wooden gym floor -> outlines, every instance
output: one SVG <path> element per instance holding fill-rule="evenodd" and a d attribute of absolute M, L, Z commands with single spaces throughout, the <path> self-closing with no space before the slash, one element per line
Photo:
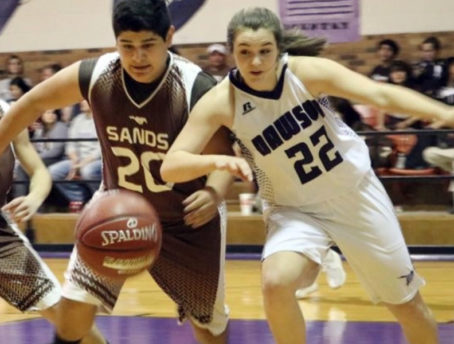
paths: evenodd
<path fill-rule="evenodd" d="M 372 305 L 347 263 L 343 262 L 348 275 L 346 284 L 341 288 L 334 291 L 328 287 L 322 274 L 319 279 L 319 290 L 310 295 L 307 299 L 300 301 L 300 305 L 308 322 L 308 344 L 405 344 L 400 330 L 392 317 L 384 307 Z M 100 328 L 112 344 L 129 343 L 194 344 L 188 325 L 178 326 L 175 319 L 175 306 L 146 273 L 127 281 L 112 315 L 100 315 L 97 320 Z M 231 311 L 230 344 L 239 344 L 274 343 L 265 321 L 260 290 L 260 263 L 256 256 L 251 257 L 230 255 L 226 267 L 227 301 Z M 442 344 L 453 343 L 454 333 L 454 261 L 446 260 L 428 260 L 416 259 L 415 267 L 428 283 L 421 291 L 423 296 L 433 311 L 439 324 Z M 43 344 L 52 342 L 52 328 L 46 321 L 30 314 L 22 314 L 0 300 L 0 342 L 14 344 Z M 61 280 L 67 262 L 67 258 L 51 258 L 45 260 Z"/>

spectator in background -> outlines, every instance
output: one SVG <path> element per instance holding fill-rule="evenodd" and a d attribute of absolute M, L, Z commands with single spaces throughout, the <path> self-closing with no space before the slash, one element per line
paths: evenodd
<path fill-rule="evenodd" d="M 441 44 L 438 38 L 434 36 L 432 36 L 425 39 L 420 46 L 421 56 L 421 61 L 417 63 L 415 67 L 416 87 L 419 91 L 427 95 L 434 97 L 436 92 L 440 87 L 441 79 L 443 74 L 444 62 L 439 56 L 441 49 Z"/>
<path fill-rule="evenodd" d="M 394 60 L 391 64 L 389 68 L 389 83 L 409 88 L 414 89 L 415 85 L 413 77 L 413 72 L 411 66 L 407 63 L 403 61 L 399 60 Z M 384 121 L 385 121 L 384 126 L 390 129 L 400 129 L 413 128 L 420 129 L 422 126 L 422 122 L 414 117 L 410 117 L 409 115 L 405 114 L 397 114 L 386 114 Z"/>
<path fill-rule="evenodd" d="M 397 56 L 398 56 L 400 49 L 399 45 L 393 40 L 389 39 L 384 39 L 379 42 L 377 48 L 377 54 L 380 60 L 380 64 L 374 67 L 369 74 L 372 79 L 377 81 L 386 82 L 390 81 L 389 80 L 390 66 Z"/>
<path fill-rule="evenodd" d="M 450 133 L 442 135 L 437 135 L 437 142 L 432 146 L 426 148 L 423 152 L 423 156 L 425 161 L 432 165 L 450 173 L 454 173 L 454 134 Z M 449 105 L 454 105 L 454 58 L 451 58 L 446 61 L 446 65 L 444 71 L 441 81 L 441 88 L 436 93 L 436 98 Z M 454 182 L 451 181 L 449 188 L 449 192 L 454 192 Z M 452 214 L 454 212 L 454 208 L 451 211 Z"/>
<path fill-rule="evenodd" d="M 227 63 L 227 48 L 222 44 L 212 44 L 207 48 L 208 56 L 208 64 L 205 68 L 204 71 L 212 75 L 218 82 L 222 80 L 228 73 L 231 67 Z"/>
<path fill-rule="evenodd" d="M 436 135 L 421 135 L 417 136 L 411 135 L 400 135 L 394 138 L 395 148 L 398 157 L 396 163 L 396 167 L 408 169 L 424 169 L 428 167 L 428 164 L 423 157 L 423 149 L 436 143 Z M 391 113 L 385 115 L 385 124 L 387 128 L 394 130 L 433 128 L 433 124 L 429 124 L 414 117 L 404 114 Z M 415 81 L 413 77 L 413 72 L 411 66 L 407 63 L 403 61 L 395 61 L 391 64 L 390 71 L 390 83 L 409 88 L 415 89 Z M 403 149 L 404 146 L 408 148 Z M 435 124 L 435 129 L 437 124 Z"/>
<path fill-rule="evenodd" d="M 46 65 L 39 70 L 40 74 L 40 82 L 47 80 L 50 77 L 55 74 L 60 70 L 63 69 L 61 65 L 57 63 L 54 63 Z M 80 108 L 79 110 L 78 104 L 75 104 L 77 105 L 64 107 L 63 109 L 60 109 L 61 115 L 61 121 L 65 123 L 69 123 L 73 117 L 74 115 L 80 113 Z"/>
<path fill-rule="evenodd" d="M 61 115 L 60 110 L 47 110 L 40 118 L 35 132 L 34 139 L 66 139 L 68 136 L 68 126 L 60 121 Z M 64 157 L 65 147 L 65 142 L 36 142 L 34 145 L 45 166 L 49 166 L 59 161 Z M 29 185 L 26 183 L 19 183 L 14 185 L 13 192 L 14 198 L 28 194 Z M 28 181 L 28 175 L 21 165 L 17 165 L 15 173 L 15 179 L 18 181 Z"/>
<path fill-rule="evenodd" d="M 54 181 L 65 180 L 73 180 L 82 179 L 81 183 L 55 183 L 55 187 L 65 198 L 73 210 L 78 207 L 82 206 L 83 202 L 91 197 L 92 193 L 99 187 L 99 182 L 83 183 L 82 180 L 100 180 L 101 176 L 101 151 L 99 142 L 87 141 L 66 142 L 66 153 L 67 159 L 56 163 L 49 166 L 49 171 Z M 72 121 L 69 128 L 69 139 L 92 139 L 97 137 L 95 126 L 91 110 L 87 102 L 83 100 L 80 105 L 82 113 L 78 114 Z"/>
<path fill-rule="evenodd" d="M 31 85 L 31 81 L 23 76 L 23 71 L 24 73 L 23 63 L 22 59 L 16 55 L 10 55 L 7 59 L 5 68 L 7 73 L 7 77 L 1 80 L 0 81 L 0 98 L 8 102 L 12 97 L 10 90 L 10 83 L 13 78 L 18 77 L 22 77 L 28 85 Z"/>
<path fill-rule="evenodd" d="M 43 67 L 39 70 L 40 74 L 40 82 L 41 82 L 47 79 L 62 69 L 62 66 L 61 65 L 57 63 L 52 63 L 54 64 L 50 64 Z"/>
<path fill-rule="evenodd" d="M 454 58 L 450 58 L 446 60 L 445 66 L 441 80 L 440 84 L 440 88 L 436 92 L 436 98 L 441 101 L 449 105 L 454 105 Z"/>
<path fill-rule="evenodd" d="M 31 89 L 31 86 L 21 77 L 14 77 L 14 78 L 10 80 L 9 86 L 10 98 L 6 101 L 10 103 L 13 102 L 17 100 Z"/>

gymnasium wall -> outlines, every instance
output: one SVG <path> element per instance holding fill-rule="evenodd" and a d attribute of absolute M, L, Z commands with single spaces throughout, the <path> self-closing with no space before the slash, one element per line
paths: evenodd
<path fill-rule="evenodd" d="M 37 70 L 45 64 L 56 62 L 66 65 L 81 58 L 95 56 L 103 52 L 112 50 L 114 42 L 110 20 L 111 0 L 25 0 L 0 35 L 0 76 L 4 65 L 3 61 L 11 52 L 18 53 L 24 60 L 27 75 L 33 80 L 37 80 Z M 377 62 L 374 52 L 376 43 L 385 36 L 395 39 L 402 47 L 401 58 L 412 62 L 418 58 L 418 43 L 431 34 L 435 34 L 443 41 L 443 56 L 454 56 L 454 23 L 451 18 L 454 11 L 454 0 L 433 0 L 429 2 L 425 0 L 360 0 L 361 7 L 360 14 L 362 38 L 359 42 L 335 44 L 328 47 L 324 54 L 360 72 L 367 73 Z M 237 9 L 247 6 L 264 6 L 277 11 L 278 4 L 277 0 L 208 0 L 199 12 L 175 35 L 175 42 L 182 54 L 201 65 L 205 64 L 206 59 L 205 48 L 210 42 L 221 42 L 225 40 L 225 28 L 229 19 Z"/>

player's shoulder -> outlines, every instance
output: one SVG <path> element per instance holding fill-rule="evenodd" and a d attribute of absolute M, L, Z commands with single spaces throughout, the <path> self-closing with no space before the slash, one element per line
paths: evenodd
<path fill-rule="evenodd" d="M 232 108 L 234 92 L 228 80 L 225 79 L 219 83 L 209 90 L 201 99 L 198 104 L 199 107 L 203 107 L 204 110 L 210 113 L 215 113 L 219 115 L 230 115 L 232 112 Z"/>
<path fill-rule="evenodd" d="M 311 72 L 313 69 L 318 70 L 327 66 L 333 63 L 333 61 L 329 59 L 323 57 L 305 56 L 289 56 L 288 61 L 288 66 L 289 70 L 295 73 L 298 73 L 303 71 L 307 72 Z"/>

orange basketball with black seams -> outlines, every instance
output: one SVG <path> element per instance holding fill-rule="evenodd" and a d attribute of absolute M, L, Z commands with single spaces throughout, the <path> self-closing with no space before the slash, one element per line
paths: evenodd
<path fill-rule="evenodd" d="M 143 196 L 134 192 L 120 189 L 106 191 L 98 194 L 88 203 L 81 213 L 75 228 L 77 250 L 80 257 L 90 268 L 102 275 L 113 278 L 122 279 L 135 275 L 151 267 L 159 255 L 162 241 L 162 228 L 156 210 Z"/>

